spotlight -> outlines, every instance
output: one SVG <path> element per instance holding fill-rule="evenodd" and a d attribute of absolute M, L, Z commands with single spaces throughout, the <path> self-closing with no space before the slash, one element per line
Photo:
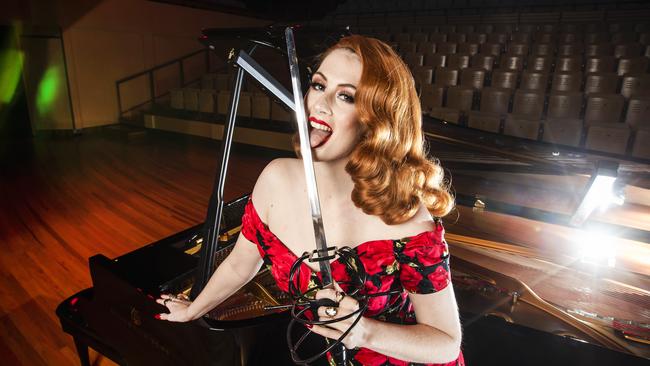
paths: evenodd
<path fill-rule="evenodd" d="M 606 207 L 612 200 L 614 183 L 617 177 L 618 163 L 611 161 L 598 161 L 596 169 L 585 189 L 585 192 L 580 203 L 574 213 L 569 223 L 573 226 L 581 226 L 588 218 L 595 208 L 600 207 Z"/>
<path fill-rule="evenodd" d="M 586 231 L 575 236 L 574 241 L 577 247 L 577 255 L 581 262 L 612 267 L 614 267 L 616 262 L 616 239 L 606 233 L 597 231 Z"/>

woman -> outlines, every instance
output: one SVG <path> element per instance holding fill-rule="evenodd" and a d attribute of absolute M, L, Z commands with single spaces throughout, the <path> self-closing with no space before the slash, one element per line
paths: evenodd
<path fill-rule="evenodd" d="M 371 298 L 367 312 L 343 341 L 354 364 L 444 364 L 463 365 L 460 349 L 461 332 L 456 302 L 450 280 L 447 249 L 442 223 L 431 218 L 445 216 L 453 206 L 453 201 L 442 179 L 442 168 L 425 157 L 421 127 L 421 112 L 412 77 L 407 67 L 390 47 L 378 40 L 359 36 L 350 36 L 343 39 L 325 53 L 306 96 L 306 107 L 310 125 L 310 141 L 313 151 L 325 232 L 329 245 L 352 247 L 363 263 L 369 277 L 365 285 L 368 293 L 396 291 L 389 295 Z M 302 164 L 299 159 L 277 159 L 268 165 L 258 179 L 242 220 L 242 232 L 231 254 L 218 268 L 200 295 L 192 303 L 174 300 L 164 294 L 158 301 L 168 307 L 170 313 L 158 315 L 161 320 L 186 321 L 198 318 L 223 301 L 251 279 L 263 263 L 269 267 L 280 289 L 288 288 L 289 268 L 299 254 L 314 250 L 315 244 Z M 355 298 L 344 296 L 344 285 L 340 292 L 328 289 L 318 291 L 315 297 L 340 301 L 337 312 L 321 307 L 318 314 L 323 320 L 342 317 L 359 308 Z M 336 340 L 351 324 L 354 317 L 329 326 L 314 326 L 311 331 Z M 303 285 L 318 280 L 316 264 L 304 262 L 298 274 Z M 344 283 L 349 276 L 342 262 L 334 261 L 332 265 L 333 280 Z"/>

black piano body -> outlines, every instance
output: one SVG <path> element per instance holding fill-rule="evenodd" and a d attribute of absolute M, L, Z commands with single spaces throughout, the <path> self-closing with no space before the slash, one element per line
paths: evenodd
<path fill-rule="evenodd" d="M 289 318 L 286 311 L 238 320 L 222 321 L 214 311 L 202 319 L 186 323 L 172 323 L 154 319 L 154 315 L 165 310 L 153 300 L 161 293 L 178 293 L 187 290 L 191 285 L 198 260 L 196 254 L 190 254 L 200 239 L 201 226 L 199 225 L 112 260 L 102 255 L 91 257 L 89 261 L 93 287 L 82 291 L 63 301 L 57 309 L 63 330 L 73 337 L 82 365 L 89 365 L 88 346 L 121 365 L 292 365 L 286 342 L 286 328 Z M 472 320 L 463 330 L 463 350 L 467 365 L 648 365 L 648 360 L 568 337 L 559 336 L 504 320 L 491 315 L 485 316 L 464 311 L 462 297 L 458 297 L 463 321 Z M 226 223 L 219 255 L 224 256 L 236 239 L 236 235 L 228 235 L 228 231 L 236 233 L 238 226 L 237 217 L 241 217 L 247 196 L 227 204 L 225 212 Z M 243 312 L 247 312 L 250 300 L 257 296 L 249 291 L 235 300 Z M 314 342 L 308 352 L 315 352 L 321 345 Z"/>

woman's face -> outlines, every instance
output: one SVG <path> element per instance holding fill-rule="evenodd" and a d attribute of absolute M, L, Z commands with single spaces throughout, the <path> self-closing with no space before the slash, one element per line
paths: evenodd
<path fill-rule="evenodd" d="M 316 161 L 332 161 L 347 157 L 359 141 L 361 130 L 357 117 L 355 102 L 355 95 L 362 73 L 362 65 L 359 57 L 351 51 L 344 49 L 336 49 L 325 58 L 313 76 L 306 100 L 307 113 L 309 121 L 310 142 Z"/>

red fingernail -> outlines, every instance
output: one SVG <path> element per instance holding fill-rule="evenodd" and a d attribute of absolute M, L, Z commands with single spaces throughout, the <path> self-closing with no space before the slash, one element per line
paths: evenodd
<path fill-rule="evenodd" d="M 147 295 L 147 297 L 153 300 L 156 299 L 151 295 Z"/>
<path fill-rule="evenodd" d="M 160 320 L 161 319 L 161 315 L 159 314 L 155 314 L 154 317 L 155 319 Z"/>
<path fill-rule="evenodd" d="M 305 325 L 308 329 L 312 329 L 313 327 L 313 325 L 311 324 L 305 324 Z"/>

